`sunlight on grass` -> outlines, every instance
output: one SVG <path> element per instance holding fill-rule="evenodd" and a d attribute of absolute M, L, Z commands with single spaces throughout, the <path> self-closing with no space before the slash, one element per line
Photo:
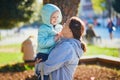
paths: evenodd
<path fill-rule="evenodd" d="M 118 57 L 119 55 L 118 49 L 114 48 L 110 48 L 100 47 L 92 45 L 88 45 L 87 47 L 87 51 L 85 55 L 104 55 L 109 56 Z"/>
<path fill-rule="evenodd" d="M 23 55 L 20 53 L 0 53 L 0 66 L 8 64 L 15 64 L 13 63 L 23 62 L 22 57 Z"/>
<path fill-rule="evenodd" d="M 23 54 L 20 52 L 21 46 L 20 44 L 11 44 L 13 45 L 8 45 L 0 46 L 0 66 L 10 64 L 18 63 L 19 62 L 23 62 L 22 58 Z"/>
<path fill-rule="evenodd" d="M 11 44 L 13 45 L 8 45 L 0 46 L 0 66 L 3 65 L 12 64 L 22 62 L 24 61 L 22 59 L 23 55 L 21 52 L 21 44 Z M 113 48 L 104 48 L 92 45 L 88 45 L 87 47 L 87 51 L 85 55 L 86 56 L 87 56 L 91 55 L 89 56 L 94 55 L 104 55 L 118 57 L 119 55 L 119 53 L 117 49 Z"/>
<path fill-rule="evenodd" d="M 9 45 L 6 45 L 0 46 L 0 48 L 16 48 L 14 47 L 19 48 L 21 47 L 21 44 L 13 44 Z"/>

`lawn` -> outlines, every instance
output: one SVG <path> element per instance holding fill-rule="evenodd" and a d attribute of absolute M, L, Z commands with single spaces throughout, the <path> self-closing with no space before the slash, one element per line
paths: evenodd
<path fill-rule="evenodd" d="M 22 57 L 23 55 L 20 50 L 21 50 L 21 45 L 19 44 L 15 44 L 11 45 L 8 45 L 0 46 L 0 67 L 1 65 L 0 70 L 0 79 L 3 80 L 15 80 L 13 79 L 18 80 L 37 80 L 37 78 L 34 74 L 34 67 L 32 66 L 33 67 L 26 65 L 22 66 L 24 65 L 22 65 L 18 63 L 23 62 Z M 111 69 L 99 66 L 89 65 L 79 65 L 77 68 L 77 69 L 74 76 L 74 80 L 92 80 L 92 78 L 94 78 L 93 80 L 120 80 L 120 71 L 115 69 Z M 118 57 L 118 50 L 113 48 L 102 48 L 97 46 L 89 45 L 88 44 L 88 49 L 85 55 L 83 56 L 96 55 L 100 55 L 102 54 L 110 56 Z M 3 67 L 1 66 L 4 65 Z"/>
<path fill-rule="evenodd" d="M 92 45 L 88 45 L 87 47 L 87 51 L 85 55 L 87 56 L 92 55 L 104 55 L 108 56 L 119 57 L 119 54 L 118 49 L 114 48 L 109 48 L 96 46 Z"/>
<path fill-rule="evenodd" d="M 0 46 L 0 66 L 10 64 L 18 63 L 19 62 L 23 62 L 22 58 L 23 54 L 20 52 L 21 46 L 20 44 L 11 44 L 13 45 L 8 45 Z"/>
<path fill-rule="evenodd" d="M 8 45 L 0 46 L 0 66 L 3 65 L 10 64 L 14 63 L 23 62 L 22 58 L 23 54 L 21 52 L 21 44 L 11 44 L 13 45 Z M 99 55 L 104 55 L 118 57 L 119 55 L 118 50 L 114 48 L 105 48 L 92 45 L 88 45 L 87 47 L 87 51 L 84 56 Z"/>

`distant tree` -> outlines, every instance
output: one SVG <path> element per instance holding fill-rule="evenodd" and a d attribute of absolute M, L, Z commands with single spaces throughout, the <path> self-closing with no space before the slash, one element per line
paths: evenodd
<path fill-rule="evenodd" d="M 37 10 L 39 7 L 38 8 L 36 0 L 0 0 L 0 29 L 9 29 L 17 26 L 21 23 L 25 23 L 29 21 L 33 21 L 31 20 L 35 19 L 35 17 L 37 14 Z"/>
<path fill-rule="evenodd" d="M 104 10 L 106 10 L 106 0 L 91 0 L 93 5 L 93 10 L 94 8 L 95 13 L 99 14 L 103 13 Z"/>
<path fill-rule="evenodd" d="M 118 13 L 120 13 L 120 0 L 112 0 L 112 5 L 114 10 Z"/>
<path fill-rule="evenodd" d="M 79 6 L 80 2 L 80 0 L 43 0 L 44 5 L 45 4 L 48 3 L 52 3 L 56 5 L 61 9 L 63 17 L 62 23 L 64 23 L 66 20 L 67 19 L 73 16 L 77 16 Z"/>

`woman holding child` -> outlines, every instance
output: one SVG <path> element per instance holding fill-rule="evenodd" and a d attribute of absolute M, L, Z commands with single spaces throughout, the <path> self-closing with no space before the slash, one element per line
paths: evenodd
<path fill-rule="evenodd" d="M 52 80 L 73 80 L 73 76 L 77 66 L 78 66 L 79 60 L 80 58 L 86 50 L 86 46 L 85 45 L 82 41 L 82 36 L 85 30 L 85 26 L 82 20 L 77 17 L 71 17 L 71 18 L 67 20 L 65 24 L 63 26 L 62 33 L 61 31 L 62 37 L 61 39 L 57 44 L 51 51 L 49 55 L 47 60 L 43 63 L 43 71 L 44 75 L 49 75 L 50 73 Z M 35 62 L 38 63 L 42 60 L 40 59 Z"/>

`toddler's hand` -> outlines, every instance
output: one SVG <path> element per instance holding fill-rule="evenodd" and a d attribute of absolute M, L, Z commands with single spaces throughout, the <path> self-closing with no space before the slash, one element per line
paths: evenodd
<path fill-rule="evenodd" d="M 55 37 L 55 41 L 57 41 L 62 37 L 61 33 L 58 33 Z"/>
<path fill-rule="evenodd" d="M 60 32 L 57 34 L 61 37 L 63 37 L 62 33 Z"/>
<path fill-rule="evenodd" d="M 59 40 L 59 36 L 57 34 L 55 37 L 55 41 L 58 41 Z"/>

